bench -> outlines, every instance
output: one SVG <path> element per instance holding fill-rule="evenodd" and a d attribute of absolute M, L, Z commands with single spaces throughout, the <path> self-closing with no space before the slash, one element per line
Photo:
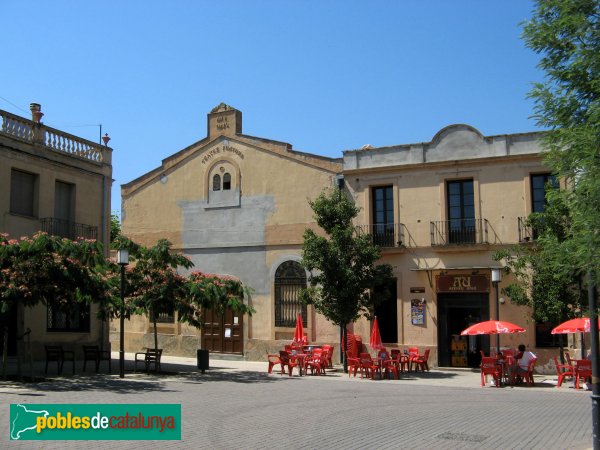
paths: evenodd
<path fill-rule="evenodd" d="M 50 362 L 57 362 L 57 372 L 60 376 L 62 373 L 63 368 L 65 360 L 72 363 L 72 373 L 75 374 L 75 363 L 74 352 L 65 350 L 59 345 L 46 345 L 45 348 L 46 355 L 45 374 L 48 370 L 48 366 Z"/>
<path fill-rule="evenodd" d="M 149 372 L 151 364 L 154 364 L 154 369 L 160 371 L 161 369 L 161 363 L 162 349 L 151 349 L 149 348 L 144 351 L 135 353 L 134 372 L 137 371 L 137 366 L 138 362 L 143 362 L 145 367 L 146 372 Z"/>
<path fill-rule="evenodd" d="M 100 350 L 99 345 L 83 345 L 83 352 L 84 356 L 83 371 L 86 372 L 86 366 L 88 361 L 94 362 L 96 374 L 99 370 L 100 362 L 103 361 L 108 361 L 108 370 L 111 374 L 111 355 L 110 351 L 106 350 Z"/>

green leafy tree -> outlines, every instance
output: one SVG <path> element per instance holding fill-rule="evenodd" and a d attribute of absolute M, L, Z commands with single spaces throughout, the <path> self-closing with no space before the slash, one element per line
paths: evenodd
<path fill-rule="evenodd" d="M 158 349 L 157 318 L 161 313 L 171 314 L 177 312 L 178 321 L 200 328 L 204 325 L 202 318 L 204 309 L 210 309 L 221 315 L 228 307 L 236 312 L 252 314 L 255 310 L 244 303 L 244 297 L 250 295 L 252 290 L 242 284 L 240 280 L 226 276 L 193 272 L 187 277 L 180 275 L 177 270 L 193 268 L 193 264 L 186 256 L 172 251 L 172 244 L 163 238 L 150 248 L 138 245 L 121 234 L 113 244 L 113 248 L 123 248 L 129 251 L 131 263 L 127 268 L 124 310 L 127 318 L 132 314 L 146 314 L 153 323 L 155 349 Z M 119 290 L 120 280 L 118 268 L 114 268 L 111 276 L 113 300 L 105 312 L 106 316 L 119 317 L 121 303 Z"/>
<path fill-rule="evenodd" d="M 116 212 L 112 212 L 110 218 L 110 242 L 113 243 L 121 234 L 121 226 L 119 217 L 117 213 Z"/>
<path fill-rule="evenodd" d="M 147 314 L 153 324 L 155 349 L 158 349 L 157 318 L 162 313 L 171 314 L 183 304 L 182 299 L 186 298 L 186 279 L 177 273 L 177 267 L 190 268 L 194 265 L 188 258 L 179 253 L 171 252 L 171 243 L 163 238 L 153 246 L 149 248 L 140 246 L 132 258 L 132 266 L 128 272 L 127 278 L 129 285 L 127 295 L 130 299 L 128 309 L 137 312 Z"/>
<path fill-rule="evenodd" d="M 550 186 L 547 192 L 548 203 L 544 213 L 533 213 L 528 219 L 528 225 L 536 232 L 537 238 L 532 244 L 521 245 L 495 252 L 494 259 L 505 261 L 506 270 L 514 275 L 515 282 L 511 283 L 505 287 L 506 294 L 512 303 L 532 307 L 532 316 L 535 321 L 556 324 L 581 315 L 585 305 L 585 295 L 581 288 L 582 278 L 575 265 L 565 263 L 565 257 L 559 251 L 571 238 L 571 223 L 568 209 L 564 202 L 564 197 Z"/>
<path fill-rule="evenodd" d="M 109 266 L 103 255 L 102 245 L 98 241 L 79 239 L 75 241 L 38 232 L 32 237 L 23 237 L 19 239 L 8 239 L 7 235 L 0 234 L 0 311 L 5 312 L 23 307 L 30 308 L 40 304 L 50 306 L 55 310 L 67 313 L 71 312 L 76 305 L 85 306 L 95 303 L 103 304 L 111 302 L 110 284 L 108 276 Z"/>
<path fill-rule="evenodd" d="M 310 273 L 310 287 L 300 293 L 303 301 L 314 305 L 315 309 L 333 323 L 341 327 L 343 334 L 343 342 L 346 343 L 346 326 L 362 316 L 370 317 L 375 306 L 381 302 L 383 295 L 376 295 L 382 292 L 382 288 L 388 285 L 393 278 L 392 267 L 386 264 L 378 265 L 374 264 L 380 257 L 380 249 L 372 244 L 370 236 L 357 234 L 352 222 L 360 210 L 339 190 L 320 193 L 317 199 L 309 202 L 318 225 L 325 233 L 325 237 L 308 228 L 304 233 L 304 242 L 302 256 L 302 264 Z M 344 357 L 344 369 L 348 370 L 344 344 L 342 349 Z"/>
<path fill-rule="evenodd" d="M 550 130 L 544 142 L 548 152 L 547 161 L 553 170 L 568 186 L 559 193 L 569 211 L 571 236 L 555 247 L 558 256 L 563 258 L 565 264 L 570 263 L 580 273 L 590 273 L 595 286 L 600 262 L 599 254 L 600 242 L 600 5 L 599 0 L 537 0 L 533 18 L 524 26 L 524 38 L 527 45 L 542 56 L 539 65 L 546 75 L 545 81 L 535 84 L 530 96 L 535 100 L 535 114 L 538 124 Z"/>

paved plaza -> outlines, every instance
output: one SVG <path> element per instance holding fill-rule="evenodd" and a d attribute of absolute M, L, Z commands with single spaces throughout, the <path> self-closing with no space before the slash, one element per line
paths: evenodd
<path fill-rule="evenodd" d="M 129 358 L 125 380 L 118 377 L 118 361 L 113 359 L 113 374 L 82 374 L 80 365 L 73 377 L 68 366 L 59 378 L 50 370 L 46 381 L 35 383 L 0 382 L 0 427 L 5 430 L 0 448 L 91 449 L 271 449 L 275 448 L 306 449 L 328 448 L 333 449 L 578 449 L 591 448 L 591 400 L 589 391 L 575 391 L 570 381 L 557 390 L 555 376 L 537 375 L 535 387 L 481 387 L 479 373 L 467 370 L 444 370 L 432 369 L 430 373 L 404 374 L 401 380 L 373 380 L 350 378 L 338 369 L 323 376 L 266 375 L 267 363 L 211 360 L 211 369 L 202 375 L 195 367 L 196 359 L 165 357 L 162 376 L 133 373 L 132 354 Z M 182 441 L 9 441 L 9 407 L 11 403 L 32 404 L 73 403 L 178 403 L 182 405 Z"/>

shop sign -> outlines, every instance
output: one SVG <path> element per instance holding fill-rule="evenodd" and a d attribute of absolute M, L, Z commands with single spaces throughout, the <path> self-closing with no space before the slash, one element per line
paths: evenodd
<path fill-rule="evenodd" d="M 489 292 L 490 281 L 488 275 L 440 275 L 436 277 L 436 291 L 439 293 L 485 293 Z"/>

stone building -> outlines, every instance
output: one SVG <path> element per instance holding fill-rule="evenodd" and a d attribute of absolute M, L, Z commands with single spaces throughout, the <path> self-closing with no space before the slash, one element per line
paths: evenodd
<path fill-rule="evenodd" d="M 31 103 L 32 121 L 0 110 L 0 231 L 15 239 L 41 231 L 70 238 L 82 237 L 99 240 L 104 243 L 109 242 L 112 171 L 112 149 L 44 125 L 41 121 L 43 115 L 39 104 Z M 107 344 L 107 327 L 97 319 L 94 310 L 82 310 L 69 316 L 41 305 L 19 311 L 14 310 L 0 316 L 0 327 L 9 326 L 9 353 L 15 353 L 15 337 L 30 327 L 32 351 L 35 358 L 43 355 L 43 344 L 66 344 L 78 354 L 82 343 Z"/>
<path fill-rule="evenodd" d="M 222 103 L 208 115 L 208 136 L 164 160 L 161 166 L 122 187 L 123 232 L 134 240 L 148 245 L 165 236 L 194 261 L 197 270 L 237 276 L 256 291 L 249 300 L 257 312 L 251 317 L 210 318 L 202 333 L 177 323 L 175 317 L 165 317 L 161 329 L 161 346 L 173 354 L 192 355 L 199 346 L 215 352 L 240 354 L 249 359 L 263 359 L 266 350 L 276 350 L 293 335 L 295 312 L 303 312 L 310 342 L 339 345 L 339 330 L 311 309 L 297 303 L 297 290 L 306 284 L 306 274 L 299 265 L 303 229 L 315 226 L 308 202 L 326 188 L 341 188 L 361 207 L 356 231 L 369 234 L 382 250 L 381 261 L 393 265 L 395 277 L 392 297 L 376 311 L 384 342 L 388 348 L 416 346 L 431 351 L 430 364 L 446 366 L 477 366 L 481 350 L 487 353 L 496 341 L 488 337 L 460 338 L 457 334 L 473 322 L 497 318 L 495 288 L 491 280 L 491 270 L 502 266 L 491 257 L 496 249 L 518 244 L 528 245 L 536 237 L 523 223 L 528 214 L 544 208 L 546 182 L 552 179 L 540 156 L 539 133 L 486 136 L 468 125 L 453 125 L 440 130 L 430 142 L 345 151 L 342 159 L 331 159 L 292 150 L 292 145 L 242 134 L 242 113 Z M 548 324 L 532 324 L 531 312 L 504 299 L 502 289 L 509 280 L 503 278 L 498 285 L 499 317 L 527 328 L 526 334 L 501 336 L 501 346 L 515 346 L 522 342 L 540 353 L 543 361 L 547 349 L 555 346 Z M 150 345 L 150 325 L 145 318 L 137 318 L 126 326 L 126 342 L 131 351 Z M 371 324 L 361 319 L 350 328 L 368 342 Z"/>

